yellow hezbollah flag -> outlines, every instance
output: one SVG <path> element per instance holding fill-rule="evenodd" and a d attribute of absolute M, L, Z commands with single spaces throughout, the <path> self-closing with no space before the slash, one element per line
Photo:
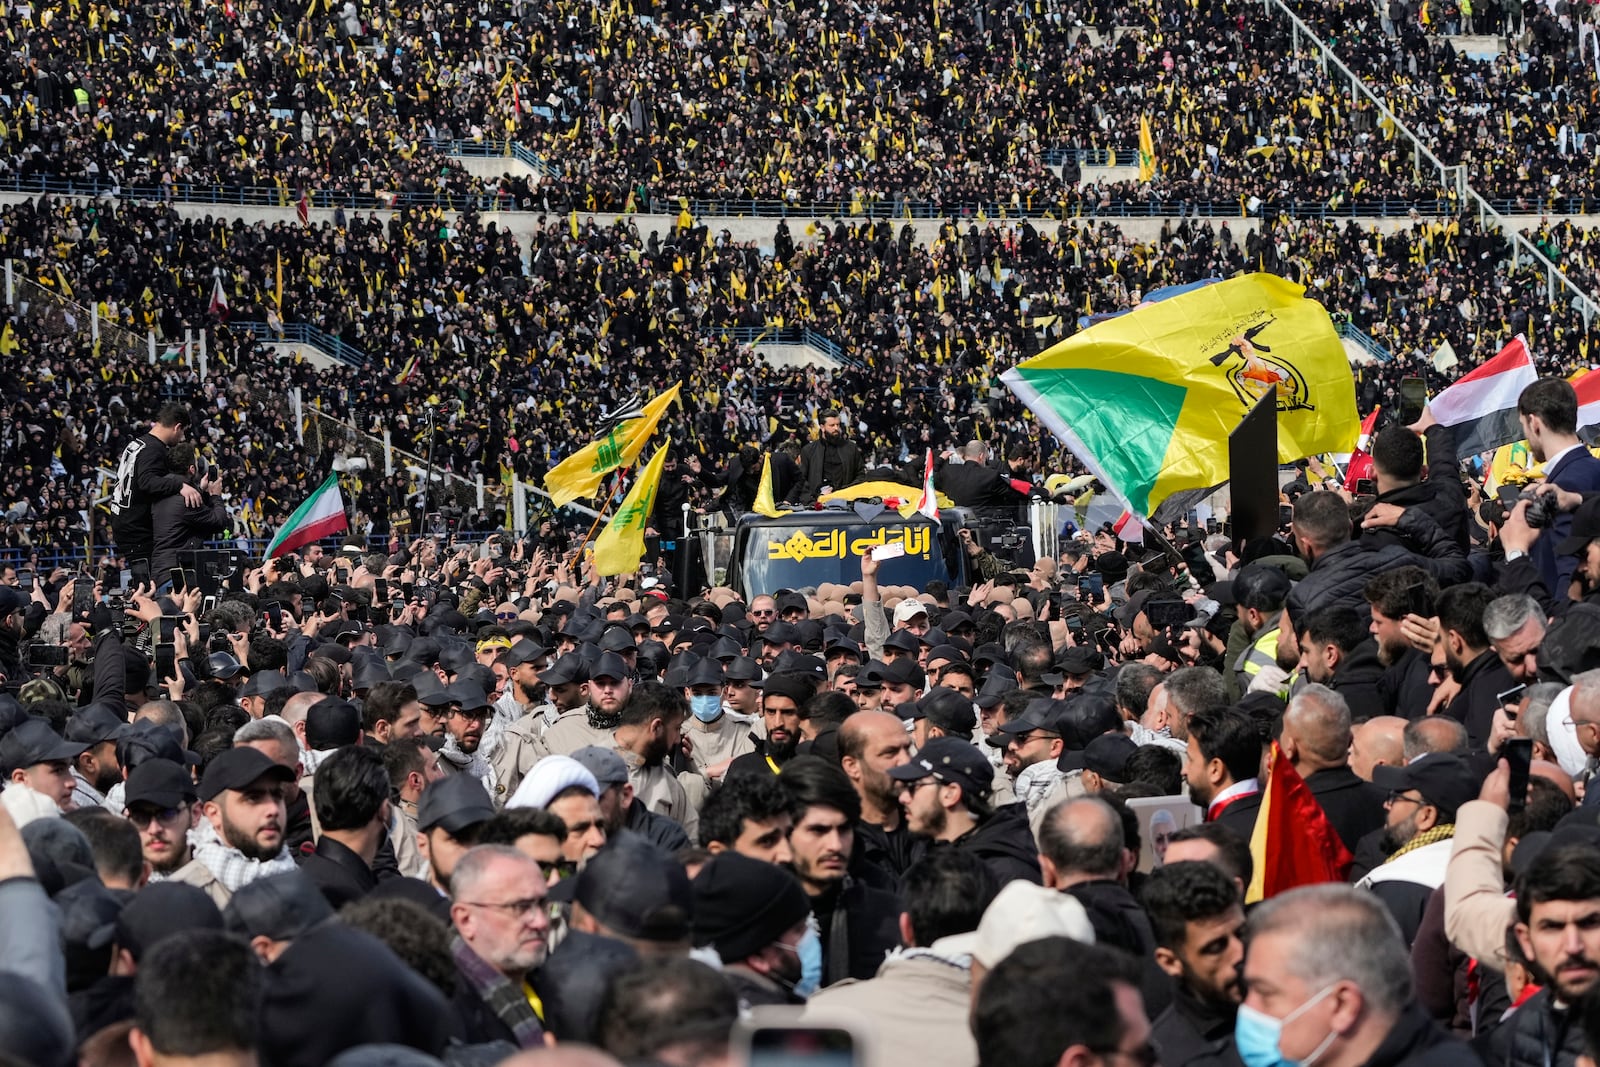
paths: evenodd
<path fill-rule="evenodd" d="M 776 517 L 781 514 L 775 503 L 771 467 L 770 451 L 764 455 L 762 471 L 757 495 L 753 504 L 753 512 L 768 517 Z"/>
<path fill-rule="evenodd" d="M 1156 168 L 1152 134 L 1148 115 L 1141 115 L 1140 124 L 1138 165 L 1139 169 L 1139 178 L 1140 182 L 1153 180 L 1156 174 Z"/>
<path fill-rule="evenodd" d="M 1093 325 L 1002 375 L 1002 380 L 1134 514 L 1150 517 L 1173 494 L 1216 487 L 1229 479 L 1228 436 L 1261 398 L 1276 397 L 1280 462 L 1288 462 L 1322 452 L 1349 452 L 1359 432 L 1353 377 L 1342 345 L 1323 306 L 1304 296 L 1304 288 L 1269 274 L 1249 274 L 1195 288 Z"/>
<path fill-rule="evenodd" d="M 677 399 L 681 388 L 679 383 L 649 402 L 635 418 L 619 423 L 604 437 L 591 443 L 550 470 L 545 477 L 544 484 L 555 506 L 562 506 L 580 498 L 593 497 L 606 473 L 634 463 L 656 428 L 667 407 Z"/>
<path fill-rule="evenodd" d="M 657 451 L 631 487 L 616 514 L 597 538 L 594 547 L 594 562 L 598 575 L 609 576 L 630 573 L 637 570 L 645 550 L 644 535 L 654 508 L 662 470 L 670 446 L 664 446 Z"/>

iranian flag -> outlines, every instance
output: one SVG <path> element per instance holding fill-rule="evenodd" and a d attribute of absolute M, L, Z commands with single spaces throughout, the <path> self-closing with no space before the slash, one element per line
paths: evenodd
<path fill-rule="evenodd" d="M 291 515 L 268 546 L 265 554 L 266 558 L 272 558 L 292 551 L 348 528 L 344 504 L 338 484 L 338 474 L 333 474 Z"/>

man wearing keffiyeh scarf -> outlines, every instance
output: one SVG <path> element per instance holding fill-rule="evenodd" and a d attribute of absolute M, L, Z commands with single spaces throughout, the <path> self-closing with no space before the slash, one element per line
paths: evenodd
<path fill-rule="evenodd" d="M 543 1046 L 542 1006 L 527 977 L 544 961 L 548 947 L 549 917 L 545 907 L 546 879 L 538 864 L 513 848 L 491 845 L 473 848 L 462 856 L 451 878 L 453 925 L 452 954 L 462 979 L 454 1001 L 472 1041 L 508 1040 L 525 1049 Z"/>
<path fill-rule="evenodd" d="M 207 768 L 199 790 L 204 818 L 190 835 L 194 859 L 174 873 L 171 880 L 200 886 L 221 906 L 245 883 L 294 869 L 294 858 L 285 846 L 286 809 L 283 791 L 294 773 L 254 748 L 240 747 L 219 754 Z"/>

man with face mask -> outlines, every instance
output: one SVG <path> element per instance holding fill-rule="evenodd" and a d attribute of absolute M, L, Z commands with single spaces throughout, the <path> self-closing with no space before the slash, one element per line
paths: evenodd
<path fill-rule="evenodd" d="M 1178 1067 L 1239 1067 L 1233 1037 L 1237 1008 L 1244 995 L 1242 976 L 1245 920 L 1237 884 L 1215 864 L 1186 860 L 1155 868 L 1147 879 L 1140 897 L 1156 936 L 1155 961 L 1175 983 L 1174 1002 L 1153 1021 L 1152 1039 L 1162 1053 L 1162 1061 Z"/>
<path fill-rule="evenodd" d="M 783 868 L 727 850 L 706 862 L 693 881 L 693 938 L 696 946 L 713 948 L 724 963 L 722 971 L 738 992 L 742 1010 L 762 1005 L 798 1005 L 819 988 L 822 975 L 821 943 L 811 919 L 811 905 L 797 878 Z"/>
<path fill-rule="evenodd" d="M 1472 1050 L 1434 1024 L 1414 999 L 1410 956 L 1389 912 L 1369 894 L 1344 885 L 1325 884 L 1294 889 L 1259 906 L 1250 919 L 1244 968 L 1245 996 L 1235 1020 L 1234 1042 L 1243 1067 L 1360 1067 L 1377 1064 L 1386 1067 L 1474 1067 L 1481 1062 Z"/>
<path fill-rule="evenodd" d="M 800 458 L 801 476 L 790 494 L 790 501 L 809 504 L 822 494 L 852 485 L 862 480 L 865 470 L 859 449 L 844 437 L 840 413 L 835 409 L 822 414 L 820 438 L 802 447 Z"/>
<path fill-rule="evenodd" d="M 712 783 L 720 782 L 734 759 L 755 750 L 755 741 L 750 735 L 751 718 L 730 710 L 724 699 L 727 683 L 722 665 L 716 660 L 708 658 L 694 665 L 685 680 L 684 693 L 689 705 L 690 717 L 685 720 L 684 727 L 691 746 L 690 758 L 697 771 Z"/>
<path fill-rule="evenodd" d="M 1372 892 L 1389 907 L 1408 945 L 1414 940 L 1430 895 L 1443 883 L 1452 849 L 1456 814 L 1460 806 L 1477 797 L 1480 782 L 1466 762 L 1458 756 L 1430 753 L 1400 767 L 1380 766 L 1373 769 L 1373 784 L 1388 792 L 1386 828 L 1380 848 L 1389 860 L 1372 870 L 1357 885 Z"/>

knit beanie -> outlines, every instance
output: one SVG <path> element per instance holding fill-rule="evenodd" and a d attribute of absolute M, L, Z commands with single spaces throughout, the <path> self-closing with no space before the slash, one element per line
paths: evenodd
<path fill-rule="evenodd" d="M 711 946 L 726 963 L 747 959 L 805 920 L 810 912 L 810 904 L 798 879 L 783 868 L 733 852 L 722 852 L 707 863 L 693 881 L 694 905 L 693 928 L 696 947 Z"/>

